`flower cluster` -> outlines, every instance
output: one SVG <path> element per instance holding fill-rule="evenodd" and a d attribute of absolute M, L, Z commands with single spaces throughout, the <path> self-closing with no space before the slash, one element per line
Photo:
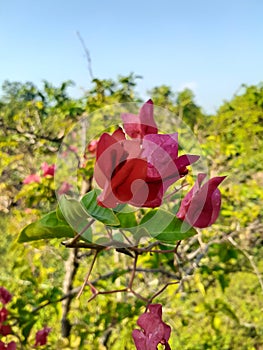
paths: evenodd
<path fill-rule="evenodd" d="M 47 337 L 51 330 L 52 329 L 48 327 L 44 327 L 43 329 L 38 331 L 36 334 L 35 344 L 34 345 L 35 347 L 45 345 L 47 344 Z"/>
<path fill-rule="evenodd" d="M 41 166 L 42 174 L 40 175 L 36 173 L 28 175 L 23 181 L 24 186 L 25 185 L 33 183 L 41 183 L 42 178 L 47 178 L 52 179 L 54 178 L 55 172 L 56 169 L 55 164 L 49 164 L 45 162 L 41 164 Z M 66 182 L 63 182 L 58 190 L 58 194 L 61 195 L 68 192 L 72 187 L 72 185 L 65 181 Z M 70 149 L 71 150 L 75 152 L 76 150 L 73 145 Z"/>
<path fill-rule="evenodd" d="M 124 130 L 120 127 L 111 136 L 107 133 L 102 134 L 98 142 L 94 175 L 96 181 L 103 191 L 99 197 L 99 204 L 112 209 L 121 203 L 128 203 L 137 207 L 148 207 L 153 208 L 161 206 L 164 194 L 169 186 L 188 173 L 187 167 L 198 160 L 200 156 L 194 155 L 186 155 L 178 156 L 178 134 L 158 134 L 158 130 L 153 117 L 153 103 L 150 99 L 143 106 L 140 111 L 139 115 L 127 114 L 123 114 Z"/>
<path fill-rule="evenodd" d="M 98 197 L 98 204 L 108 208 L 115 208 L 118 204 L 127 203 L 137 207 L 144 207 L 153 208 L 158 207 L 162 204 L 164 195 L 167 189 L 173 184 L 188 173 L 188 166 L 198 161 L 200 155 L 178 155 L 178 133 L 168 134 L 159 134 L 153 115 L 153 103 L 150 99 L 142 107 L 138 115 L 126 113 L 122 115 L 123 129 L 120 127 L 111 134 L 107 133 L 102 134 L 97 144 L 95 169 L 94 176 L 97 183 L 103 190 Z M 221 203 L 221 196 L 218 187 L 225 177 L 216 177 L 210 180 L 201 187 L 201 183 L 206 175 L 201 173 L 197 175 L 197 180 L 194 186 L 182 201 L 177 217 L 185 221 L 192 226 L 202 228 L 212 225 L 218 217 Z"/>
<path fill-rule="evenodd" d="M 7 291 L 4 287 L 0 287 L 0 301 L 3 305 L 1 309 L 0 310 L 0 336 L 7 336 L 13 333 L 10 325 L 6 323 L 8 318 L 9 313 L 7 309 L 6 308 L 6 304 L 7 304 L 11 301 L 12 297 L 8 290 Z M 47 337 L 51 330 L 51 328 L 47 327 L 45 327 L 41 330 L 37 331 L 35 338 L 35 342 L 34 347 L 42 346 L 47 344 Z M 13 341 L 7 343 L 0 340 L 0 350 L 16 350 L 17 346 L 15 342 Z"/>
<path fill-rule="evenodd" d="M 159 343 L 160 344 L 165 345 L 165 350 L 171 350 L 170 346 L 168 342 L 171 332 L 171 327 L 162 321 L 162 304 L 150 304 L 149 307 L 149 312 L 142 314 L 139 318 L 137 322 L 138 326 L 143 330 L 133 329 L 132 336 L 137 350 L 156 350 Z"/>
<path fill-rule="evenodd" d="M 53 178 L 54 177 L 55 169 L 55 164 L 53 164 L 49 165 L 49 164 L 45 162 L 41 164 L 42 173 L 42 177 L 49 177 Z M 37 183 L 41 182 L 41 176 L 35 173 L 36 174 L 31 174 L 26 177 L 23 181 L 23 184 Z"/>
<path fill-rule="evenodd" d="M 11 327 L 8 323 L 7 325 L 7 320 L 9 312 L 6 308 L 6 304 L 7 304 L 11 301 L 12 297 L 8 290 L 7 291 L 4 287 L 0 287 L 0 302 L 1 302 L 3 306 L 0 310 L 0 335 L 2 336 L 6 336 L 12 333 Z M 16 342 L 12 341 L 8 343 L 2 342 L 0 339 L 0 350 L 16 350 Z"/>

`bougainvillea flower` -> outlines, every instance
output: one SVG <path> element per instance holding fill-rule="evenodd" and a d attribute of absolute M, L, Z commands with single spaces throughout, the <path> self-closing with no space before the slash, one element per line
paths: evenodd
<path fill-rule="evenodd" d="M 94 177 L 97 183 L 103 190 L 98 199 L 98 203 L 102 206 L 112 208 L 121 203 L 128 203 L 138 207 L 148 207 L 152 208 L 161 206 L 164 194 L 168 188 L 172 184 L 188 173 L 187 166 L 197 161 L 200 156 L 190 155 L 183 155 L 178 157 L 178 133 L 163 135 L 159 133 L 153 118 L 153 102 L 150 100 L 142 106 L 139 115 L 127 114 L 122 114 L 125 133 L 133 139 L 129 141 L 121 128 L 119 128 L 111 135 L 104 133 L 100 138 L 97 145 L 96 162 L 94 173 Z"/>
<path fill-rule="evenodd" d="M 38 183 L 42 180 L 41 179 L 39 175 L 35 174 L 30 174 L 32 175 L 28 175 L 23 181 L 23 184 Z"/>
<path fill-rule="evenodd" d="M 89 153 L 93 154 L 95 153 L 97 148 L 98 140 L 93 140 L 88 144 L 87 148 L 88 152 L 91 152 Z"/>
<path fill-rule="evenodd" d="M 5 305 L 6 304 L 10 302 L 12 298 L 12 296 L 9 292 L 8 290 L 3 287 L 0 287 L 0 302 Z"/>
<path fill-rule="evenodd" d="M 8 311 L 7 309 L 3 307 L 3 308 L 0 309 L 0 323 L 2 323 L 6 321 L 8 315 Z"/>
<path fill-rule="evenodd" d="M 48 176 L 53 177 L 55 172 L 55 164 L 49 165 L 47 164 L 49 163 L 44 162 L 43 164 L 42 162 L 41 168 L 43 172 L 43 176 L 46 177 Z"/>
<path fill-rule="evenodd" d="M 34 345 L 35 347 L 39 345 L 41 346 L 46 344 L 47 342 L 47 337 L 51 330 L 52 329 L 48 327 L 44 327 L 43 329 L 38 331 L 36 334 L 35 344 Z"/>
<path fill-rule="evenodd" d="M 127 113 L 122 114 L 122 118 L 124 125 L 124 129 L 127 134 L 128 135 L 132 138 L 143 138 L 145 135 L 150 134 L 157 134 L 158 131 L 157 126 L 154 120 L 153 113 L 153 101 L 150 99 L 142 106 L 138 115 Z"/>
<path fill-rule="evenodd" d="M 69 193 L 68 192 L 72 187 L 72 185 L 65 181 L 64 181 L 61 185 L 57 192 L 60 195 L 65 194 Z"/>
<path fill-rule="evenodd" d="M 98 198 L 98 203 L 101 205 L 109 208 L 114 207 L 118 204 L 123 202 L 132 204 L 141 207 L 147 198 L 148 190 L 146 195 L 142 195 L 142 191 L 141 186 L 146 186 L 141 181 L 145 180 L 147 173 L 147 160 L 140 158 L 141 149 L 139 141 L 135 140 L 126 140 L 125 135 L 120 127 L 111 135 L 104 133 L 99 139 L 97 147 L 96 162 L 94 172 L 94 176 L 96 181 L 103 191 Z"/>
<path fill-rule="evenodd" d="M 187 174 L 188 172 L 187 166 L 188 166 L 197 161 L 200 157 L 196 155 L 183 155 L 178 158 L 178 133 L 172 134 L 152 134 L 144 136 L 142 143 L 142 157 L 146 157 L 148 164 L 146 182 L 149 187 L 149 197 L 145 205 L 147 207 L 156 207 L 161 205 L 163 196 L 168 187 Z"/>
<path fill-rule="evenodd" d="M 10 334 L 11 334 L 11 329 L 10 325 L 6 325 L 0 324 L 0 335 L 6 336 Z"/>
<path fill-rule="evenodd" d="M 78 153 L 78 148 L 76 146 L 72 145 L 71 144 L 68 148 L 71 152 L 76 153 Z"/>
<path fill-rule="evenodd" d="M 0 342 L 0 350 L 16 350 L 16 343 L 13 341 L 12 341 L 7 344 L 6 344 L 1 341 Z"/>
<path fill-rule="evenodd" d="M 217 219 L 220 211 L 221 203 L 221 194 L 218 188 L 220 184 L 225 178 L 226 176 L 212 178 L 208 181 L 202 186 L 201 185 L 203 181 L 207 174 L 200 173 L 197 177 L 195 184 L 182 201 L 178 212 L 176 216 L 180 219 L 185 221 L 192 226 L 200 228 L 210 227 Z"/>
<path fill-rule="evenodd" d="M 137 350 L 157 350 L 158 343 L 159 344 L 165 345 L 165 350 L 171 350 L 170 345 L 169 347 L 168 341 L 170 337 L 171 331 L 171 327 L 162 321 L 162 304 L 150 304 L 149 307 L 149 312 L 142 314 L 139 318 L 137 322 L 138 326 L 140 326 L 142 330 L 135 329 L 132 333 L 132 336 Z"/>

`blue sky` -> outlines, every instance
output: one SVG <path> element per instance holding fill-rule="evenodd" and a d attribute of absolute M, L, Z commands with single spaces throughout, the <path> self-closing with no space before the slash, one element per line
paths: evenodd
<path fill-rule="evenodd" d="M 90 87 L 90 78 L 88 72 L 86 59 L 76 33 L 78 29 L 91 53 L 94 76 L 101 78 L 116 78 L 119 74 L 126 75 L 132 72 L 143 76 L 143 80 L 139 81 L 137 90 L 145 97 L 148 89 L 163 84 L 170 85 L 176 92 L 187 86 L 193 89 L 197 103 L 201 105 L 205 111 L 212 112 L 226 99 L 230 99 L 242 83 L 257 84 L 263 80 L 263 0 L 183 0 L 141 1 L 102 0 L 98 1 L 80 0 L 1 0 L 0 5 L 0 84 L 6 79 L 13 81 L 32 81 L 40 86 L 41 80 L 45 79 L 56 84 L 68 79 L 73 79 L 77 86 L 73 92 L 75 96 Z"/>

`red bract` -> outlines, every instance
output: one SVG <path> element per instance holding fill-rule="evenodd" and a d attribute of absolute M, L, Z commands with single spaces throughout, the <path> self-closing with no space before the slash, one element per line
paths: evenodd
<path fill-rule="evenodd" d="M 51 330 L 52 329 L 48 327 L 44 327 L 44 328 L 36 333 L 36 338 L 34 346 L 35 346 L 35 347 L 39 345 L 41 346 L 46 344 L 47 342 L 47 337 Z"/>
<path fill-rule="evenodd" d="M 46 177 L 48 176 L 53 177 L 55 172 L 55 164 L 49 165 L 47 164 L 49 163 L 44 162 L 43 164 L 42 162 L 41 168 L 43 172 L 43 176 Z"/>
<path fill-rule="evenodd" d="M 11 334 L 11 327 L 8 325 L 6 325 L 0 324 L 0 334 L 4 336 Z"/>
<path fill-rule="evenodd" d="M 162 321 L 162 304 L 150 304 L 149 307 L 149 312 L 142 314 L 139 318 L 137 322 L 138 326 L 142 327 L 142 330 L 136 330 L 138 329 L 133 330 L 132 335 L 135 345 L 137 350 L 157 350 L 158 343 L 159 344 L 165 345 L 165 350 L 171 350 L 170 345 L 169 347 L 168 341 L 170 337 L 171 331 L 171 327 Z"/>
<path fill-rule="evenodd" d="M 3 307 L 4 308 L 0 309 L 0 324 L 6 321 L 8 314 L 8 313 L 7 309 Z"/>
<path fill-rule="evenodd" d="M 0 342 L 0 350 L 16 350 L 16 343 L 13 341 L 9 342 L 11 343 L 6 344 L 1 341 Z"/>
<path fill-rule="evenodd" d="M 217 219 L 220 211 L 221 203 L 221 194 L 218 188 L 220 184 L 225 178 L 226 176 L 212 178 L 208 181 L 202 186 L 201 185 L 203 181 L 207 174 L 199 173 L 197 179 L 192 189 L 188 193 L 182 201 L 180 208 L 176 216 L 180 219 L 185 221 L 192 226 L 200 228 L 210 227 Z"/>
<path fill-rule="evenodd" d="M 109 208 L 114 207 L 118 204 L 124 202 L 139 206 L 142 206 L 147 198 L 148 193 L 143 196 L 141 188 L 145 185 L 139 181 L 141 180 L 145 180 L 147 172 L 147 160 L 140 158 L 141 151 L 139 142 L 135 140 L 126 140 L 123 131 L 119 128 L 111 135 L 104 133 L 99 140 L 97 147 L 96 162 L 94 172 L 94 176 L 99 186 L 104 189 L 100 196 L 98 198 L 98 203 L 101 205 Z M 136 179 L 138 186 L 136 189 Z"/>
<path fill-rule="evenodd" d="M 10 302 L 12 298 L 12 295 L 9 293 L 10 292 L 3 287 L 0 287 L 0 302 L 5 305 L 6 304 Z"/>
<path fill-rule="evenodd" d="M 163 196 L 169 186 L 187 174 L 189 169 L 185 168 L 199 159 L 199 156 L 193 155 L 183 155 L 178 158 L 178 133 L 172 134 L 152 134 L 144 136 L 142 143 L 142 156 L 146 157 L 148 164 L 146 182 L 148 184 L 150 196 L 144 206 L 149 207 L 156 207 L 161 205 Z"/>
<path fill-rule="evenodd" d="M 39 175 L 35 174 L 30 174 L 32 175 L 28 175 L 23 181 L 23 184 L 38 183 L 42 180 L 41 179 Z"/>
<path fill-rule="evenodd" d="M 121 203 L 128 203 L 138 207 L 149 207 L 153 208 L 161 205 L 164 194 L 168 187 L 183 176 L 187 174 L 188 171 L 186 167 L 199 159 L 199 156 L 185 155 L 178 157 L 178 137 L 177 133 L 165 135 L 157 134 L 158 130 L 153 119 L 153 105 L 152 101 L 148 101 L 141 109 L 139 115 L 123 114 L 124 126 L 125 131 L 133 140 L 127 140 L 125 134 L 121 128 L 117 129 L 112 135 L 105 133 L 100 137 L 97 147 L 96 162 L 94 173 L 95 179 L 103 191 L 98 198 L 98 203 L 102 206 L 112 208 Z"/>
<path fill-rule="evenodd" d="M 88 151 L 93 154 L 94 153 L 95 153 L 97 148 L 98 140 L 93 140 L 88 144 L 87 149 Z"/>
<path fill-rule="evenodd" d="M 158 131 L 157 126 L 154 120 L 153 113 L 153 103 L 151 99 L 144 104 L 140 110 L 139 115 L 137 115 L 126 113 L 122 114 L 122 117 L 124 125 L 124 129 L 127 134 L 132 138 L 143 138 L 145 135 L 150 134 L 157 134 Z"/>

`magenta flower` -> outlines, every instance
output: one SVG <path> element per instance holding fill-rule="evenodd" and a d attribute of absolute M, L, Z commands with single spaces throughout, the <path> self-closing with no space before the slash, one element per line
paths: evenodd
<path fill-rule="evenodd" d="M 0 302 L 5 305 L 6 304 L 10 302 L 12 298 L 12 295 L 9 293 L 10 292 L 3 287 L 0 287 Z"/>
<path fill-rule="evenodd" d="M 78 153 L 78 148 L 76 146 L 72 145 L 70 145 L 69 148 L 70 151 L 74 153 Z"/>
<path fill-rule="evenodd" d="M 122 117 L 124 125 L 124 129 L 127 134 L 128 135 L 132 138 L 143 138 L 145 135 L 150 134 L 157 134 L 158 131 L 157 126 L 154 120 L 153 113 L 153 101 L 150 99 L 144 104 L 140 110 L 139 115 L 137 115 L 126 113 L 122 114 Z"/>
<path fill-rule="evenodd" d="M 126 140 L 125 135 L 121 128 L 119 128 L 111 135 L 104 133 L 100 138 L 97 146 L 96 161 L 94 172 L 94 176 L 98 184 L 103 190 L 103 191 L 98 198 L 98 203 L 103 206 L 110 208 L 115 206 L 120 203 L 129 203 L 138 206 L 142 206 L 147 198 L 147 194 L 143 196 L 143 189 L 144 183 L 140 183 L 140 180 L 145 180 L 147 173 L 147 161 L 140 157 L 141 150 L 139 141 Z M 138 185 L 136 189 L 136 180 Z"/>
<path fill-rule="evenodd" d="M 192 226 L 200 228 L 210 227 L 217 219 L 220 211 L 221 203 L 221 194 L 218 188 L 220 184 L 225 178 L 226 176 L 212 178 L 208 181 L 202 186 L 201 185 L 203 181 L 207 174 L 199 173 L 197 179 L 192 189 L 188 193 L 182 201 L 180 208 L 176 216 L 180 219 L 185 221 Z"/>
<path fill-rule="evenodd" d="M 42 180 L 41 179 L 39 175 L 35 174 L 30 174 L 32 175 L 28 175 L 23 181 L 23 184 L 38 183 Z"/>
<path fill-rule="evenodd" d="M 158 343 L 159 344 L 165 345 L 165 350 L 171 350 L 170 346 L 168 342 L 171 332 L 171 327 L 162 321 L 162 304 L 150 304 L 149 307 L 149 312 L 142 314 L 139 318 L 137 322 L 138 326 L 140 326 L 142 330 L 135 329 L 132 333 L 132 336 L 137 350 L 157 350 Z"/>
<path fill-rule="evenodd" d="M 11 334 L 12 330 L 11 332 L 11 328 L 10 325 L 5 325 L 0 323 L 0 335 L 6 336 L 10 334 Z"/>
<path fill-rule="evenodd" d="M 4 307 L 0 309 L 0 324 L 6 321 L 8 314 L 8 310 Z"/>
<path fill-rule="evenodd" d="M 149 188 L 149 196 L 144 206 L 149 207 L 156 207 L 161 205 L 163 196 L 168 187 L 187 174 L 188 172 L 187 166 L 188 166 L 197 161 L 201 157 L 194 155 L 188 155 L 188 154 L 178 157 L 178 133 L 172 134 L 153 134 L 145 135 L 142 142 L 142 157 L 146 157 L 148 164 L 146 182 Z"/>
<path fill-rule="evenodd" d="M 55 164 L 49 165 L 47 164 L 49 163 L 44 162 L 43 164 L 42 162 L 41 168 L 43 172 L 43 176 L 45 177 L 50 176 L 48 177 L 53 177 L 55 172 Z"/>
<path fill-rule="evenodd" d="M 36 334 L 35 344 L 34 345 L 35 347 L 39 345 L 41 346 L 46 344 L 47 342 L 47 337 L 51 330 L 52 329 L 48 327 L 44 327 L 43 329 L 38 331 Z"/>
<path fill-rule="evenodd" d="M 199 159 L 199 156 L 189 155 L 185 155 L 178 157 L 178 137 L 177 133 L 167 135 L 157 134 L 158 130 L 153 118 L 153 104 L 150 99 L 141 109 L 139 115 L 127 114 L 122 115 L 124 126 L 125 134 L 121 128 L 118 129 L 111 135 L 104 133 L 100 138 L 97 145 L 96 162 L 94 173 L 94 177 L 97 183 L 103 190 L 98 199 L 98 203 L 102 206 L 113 208 L 122 203 L 127 203 L 139 207 L 148 207 L 153 208 L 162 205 L 163 196 L 168 187 L 182 177 L 186 175 L 188 171 L 186 167 Z M 126 134 L 133 139 L 127 140 Z"/>
<path fill-rule="evenodd" d="M 72 187 L 72 185 L 65 181 L 66 182 L 63 182 L 58 190 L 58 194 L 60 195 L 65 194 L 69 193 L 68 192 Z"/>
<path fill-rule="evenodd" d="M 97 153 L 96 152 L 97 147 L 98 143 L 98 140 L 93 140 L 88 144 L 87 149 L 91 154 Z"/>
<path fill-rule="evenodd" d="M 16 343 L 13 341 L 9 342 L 11 343 L 6 344 L 1 341 L 0 342 L 0 350 L 16 350 Z"/>

